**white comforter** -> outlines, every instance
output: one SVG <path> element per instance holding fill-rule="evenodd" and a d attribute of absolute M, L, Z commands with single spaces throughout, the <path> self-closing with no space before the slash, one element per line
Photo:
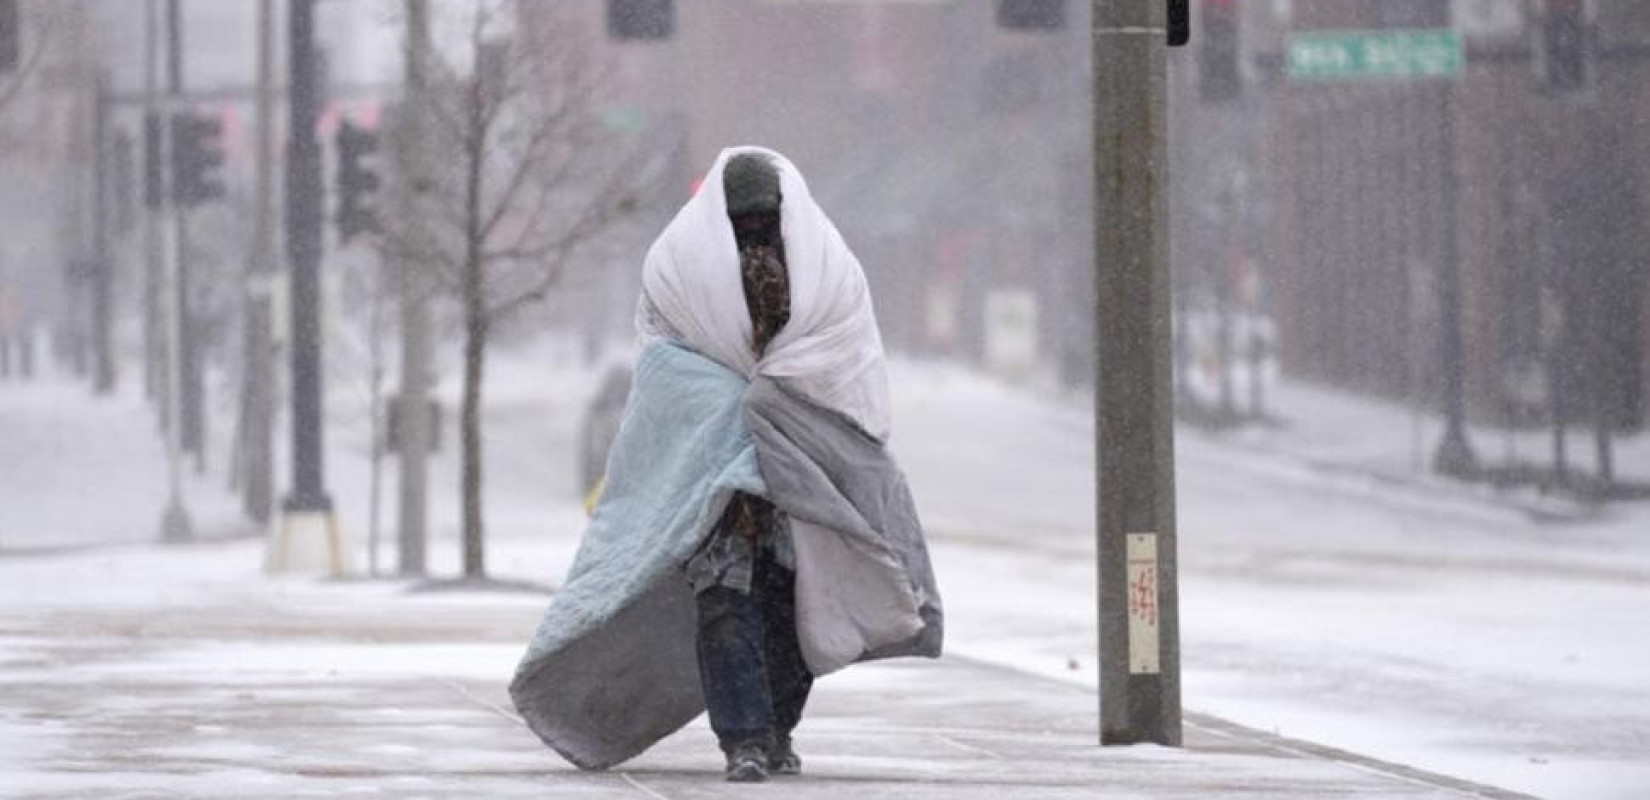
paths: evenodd
<path fill-rule="evenodd" d="M 890 435 L 888 385 L 884 353 L 863 269 L 830 220 L 815 203 L 799 171 L 782 155 L 760 147 L 727 148 L 719 155 L 696 195 L 687 203 L 650 248 L 644 266 L 643 291 L 636 322 L 644 344 L 660 339 L 675 340 L 751 379 L 762 374 L 819 406 L 844 414 L 880 442 Z M 791 294 L 790 318 L 758 361 L 751 350 L 752 329 L 744 298 L 737 248 L 727 213 L 722 173 L 730 157 L 749 151 L 769 157 L 779 173 L 781 185 L 781 223 Z"/>

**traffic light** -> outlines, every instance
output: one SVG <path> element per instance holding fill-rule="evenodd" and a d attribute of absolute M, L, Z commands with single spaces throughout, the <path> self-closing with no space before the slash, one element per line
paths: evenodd
<path fill-rule="evenodd" d="M 1201 11 L 1201 33 L 1197 47 L 1197 78 L 1200 97 L 1206 102 L 1222 102 L 1235 99 L 1241 94 L 1243 83 L 1239 9 L 1237 0 L 1203 0 Z"/>
<path fill-rule="evenodd" d="M 1540 24 L 1535 30 L 1535 63 L 1539 79 L 1546 88 L 1557 94 L 1569 94 L 1584 90 L 1590 82 L 1592 68 L 1593 32 L 1590 3 L 1585 0 L 1546 0 Z"/>
<path fill-rule="evenodd" d="M 1190 43 L 1190 0 L 1168 0 L 1167 19 L 1167 44 L 1171 47 L 1183 47 Z"/>
<path fill-rule="evenodd" d="M 20 48 L 21 34 L 20 30 L 21 16 L 17 0 L 0 0 L 0 73 L 8 72 L 17 68 L 20 56 Z"/>
<path fill-rule="evenodd" d="M 129 232 L 135 223 L 135 183 L 134 142 L 129 130 L 121 129 L 114 134 L 112 145 L 111 160 L 112 173 L 110 193 L 113 204 L 113 226 L 118 233 L 123 235 Z"/>
<path fill-rule="evenodd" d="M 380 148 L 379 132 L 357 127 L 345 119 L 339 126 L 336 136 L 337 158 L 336 189 L 338 197 L 336 220 L 340 241 L 347 243 L 356 235 L 379 232 L 379 222 L 370 198 L 381 187 L 380 177 L 371 167 L 363 162 Z"/>
<path fill-rule="evenodd" d="M 225 185 L 216 173 L 224 162 L 221 119 L 185 111 L 176 113 L 172 116 L 173 180 L 173 199 L 180 207 L 193 207 L 224 197 Z"/>
<path fill-rule="evenodd" d="M 623 40 L 656 40 L 669 38 L 673 35 L 675 27 L 675 15 L 674 0 L 607 0 L 608 31 L 611 38 Z"/>
<path fill-rule="evenodd" d="M 145 113 L 143 137 L 144 153 L 144 206 L 150 209 L 160 209 L 164 204 L 163 193 L 163 178 L 164 160 L 162 150 L 163 140 L 162 117 L 158 111 Z"/>
<path fill-rule="evenodd" d="M 997 0 L 997 24 L 1001 27 L 1010 29 L 1032 31 L 1051 31 L 1063 28 L 1065 21 L 1065 8 L 1066 0 Z"/>

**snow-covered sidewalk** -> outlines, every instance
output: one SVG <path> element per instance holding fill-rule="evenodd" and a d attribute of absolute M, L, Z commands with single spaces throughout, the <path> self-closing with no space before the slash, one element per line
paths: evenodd
<path fill-rule="evenodd" d="M 821 681 L 798 739 L 807 773 L 764 788 L 723 784 L 719 752 L 702 720 L 630 763 L 608 773 L 579 773 L 542 746 L 513 715 L 503 688 L 546 599 L 532 594 L 415 592 L 402 583 L 268 580 L 258 574 L 259 543 L 231 542 L 180 547 L 132 546 L 0 560 L 0 786 L 6 798 L 268 798 L 372 796 L 403 798 L 697 798 L 753 796 L 762 790 L 800 798 L 1183 798 L 1263 796 L 1273 800 L 1346 797 L 1418 800 L 1514 796 L 1273 737 L 1199 715 L 1188 720 L 1186 747 L 1096 747 L 1096 697 L 1083 688 L 957 657 L 856 667 Z M 551 568 L 566 555 L 558 548 L 515 547 L 518 559 Z"/>
<path fill-rule="evenodd" d="M 1550 473 L 1554 466 L 1554 434 L 1550 428 L 1514 429 L 1477 424 L 1467 426 L 1468 441 L 1484 474 L 1477 481 L 1462 481 L 1433 474 L 1430 466 L 1446 426 L 1435 408 L 1418 409 L 1409 404 L 1284 379 L 1275 386 L 1267 403 L 1268 423 L 1215 432 L 1182 425 L 1181 437 L 1208 442 L 1229 444 L 1296 463 L 1329 476 L 1398 488 L 1418 495 L 1468 500 L 1518 511 L 1534 519 L 1561 522 L 1606 520 L 1619 514 L 1618 509 L 1570 491 L 1543 488 L 1529 481 L 1537 473 Z M 1613 435 L 1612 460 L 1618 488 L 1631 487 L 1635 492 L 1650 484 L 1650 432 Z M 1597 475 L 1595 432 L 1588 426 L 1574 424 L 1565 430 L 1566 465 L 1572 480 L 1587 482 Z"/>
<path fill-rule="evenodd" d="M 168 486 L 165 447 L 154 418 L 133 387 L 114 397 L 94 398 L 86 385 L 69 382 L 48 372 L 35 382 L 0 382 L 0 553 L 154 541 L 159 539 Z M 204 539 L 247 534 L 249 530 L 218 475 L 198 476 L 191 463 L 185 467 L 183 485 L 193 514 L 196 533 Z"/>

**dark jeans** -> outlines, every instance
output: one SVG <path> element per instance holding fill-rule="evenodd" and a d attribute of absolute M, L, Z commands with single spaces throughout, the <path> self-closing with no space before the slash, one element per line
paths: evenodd
<path fill-rule="evenodd" d="M 722 586 L 708 588 L 697 595 L 698 625 L 697 646 L 702 685 L 712 727 L 725 753 L 745 744 L 770 745 L 787 740 L 801 717 L 813 680 L 804 662 L 797 639 L 793 573 L 775 562 L 766 548 L 760 548 L 748 595 Z"/>

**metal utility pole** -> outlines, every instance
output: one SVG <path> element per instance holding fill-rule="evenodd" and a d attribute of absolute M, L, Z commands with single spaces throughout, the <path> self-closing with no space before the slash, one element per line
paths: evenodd
<path fill-rule="evenodd" d="M 172 289 L 181 329 L 179 346 L 169 352 L 178 363 L 175 370 L 181 373 L 176 400 L 181 409 L 179 416 L 183 429 L 183 449 L 195 456 L 197 473 L 204 470 L 205 458 L 204 381 L 195 330 L 193 305 L 190 300 L 192 277 L 187 211 L 175 196 L 168 196 L 165 201 L 172 214 L 174 259 L 176 279 Z M 181 0 L 167 0 L 168 56 L 168 103 L 161 127 L 169 128 L 178 113 L 184 109 L 184 31 Z M 172 143 L 163 169 L 173 169 L 177 161 L 176 142 L 169 129 L 166 134 Z M 176 195 L 175 175 L 168 176 L 168 184 Z"/>
<path fill-rule="evenodd" d="M 290 345 L 292 416 L 292 485 L 283 505 L 283 521 L 269 552 L 268 566 L 276 571 L 323 565 L 334 575 L 344 572 L 344 561 L 332 501 L 324 485 L 322 328 L 320 270 L 324 218 L 321 147 L 316 129 L 319 106 L 318 54 L 314 42 L 314 0 L 291 0 L 289 7 L 289 63 L 290 87 L 286 195 L 287 254 L 289 265 L 291 330 Z"/>
<path fill-rule="evenodd" d="M 163 428 L 169 420 L 167 386 L 162 355 L 165 325 L 161 312 L 161 298 L 165 255 L 163 250 L 162 213 L 157 197 L 160 190 L 154 179 L 156 171 L 163 169 L 156 122 L 162 119 L 159 101 L 158 52 L 160 47 L 157 20 L 157 0 L 146 0 L 144 62 L 144 115 L 145 121 L 144 174 L 144 281 L 143 300 L 144 322 L 144 368 L 146 397 L 157 402 Z"/>
<path fill-rule="evenodd" d="M 183 359 L 178 356 L 183 341 L 184 315 L 179 267 L 181 263 L 177 233 L 181 228 L 178 218 L 182 213 L 172 194 L 172 138 L 169 124 L 165 124 L 166 113 L 175 105 L 179 88 L 174 82 L 171 96 L 156 109 L 162 121 L 155 131 L 160 169 L 155 171 L 161 213 L 173 217 L 157 225 L 162 237 L 163 271 L 161 292 L 167 339 L 167 423 L 165 427 L 168 456 L 169 498 L 162 520 L 162 540 L 166 542 L 186 542 L 193 538 L 192 523 L 182 496 L 182 440 L 183 436 L 181 392 Z M 146 26 L 153 41 L 158 23 L 158 6 L 151 0 L 148 9 Z M 176 29 L 177 0 L 169 0 L 169 14 L 175 19 L 168 29 L 175 35 Z M 175 51 L 179 46 L 175 36 L 169 36 L 169 46 Z"/>
<path fill-rule="evenodd" d="M 313 15 L 315 0 L 292 0 L 289 7 L 290 141 L 287 162 L 287 242 L 291 299 L 291 373 L 293 408 L 293 481 L 285 506 L 286 511 L 331 514 L 332 502 L 324 487 L 323 456 L 320 278 L 323 214 L 321 146 L 316 133 L 320 88 L 317 84 L 317 56 L 313 36 Z"/>
<path fill-rule="evenodd" d="M 1150 742 L 1174 746 L 1181 742 L 1173 432 L 1171 297 L 1168 217 L 1166 40 L 1184 42 L 1184 17 L 1166 14 L 1162 0 L 1093 0 L 1094 139 L 1097 285 L 1096 328 L 1098 363 L 1096 390 L 1098 569 L 1100 640 L 1100 741 L 1104 745 Z"/>
<path fill-rule="evenodd" d="M 112 296 L 113 268 L 110 243 L 111 229 L 109 163 L 110 153 L 109 138 L 108 77 L 101 73 L 97 79 L 93 126 L 94 168 L 93 188 L 94 196 L 94 248 L 92 268 L 91 329 L 93 360 L 93 389 L 98 396 L 112 394 L 115 388 L 115 368 L 112 350 Z"/>
<path fill-rule="evenodd" d="M 274 0 L 259 0 L 258 17 L 256 126 L 255 131 L 255 221 L 252 259 L 246 281 L 243 395 L 241 410 L 242 462 L 244 482 L 243 508 L 248 517 L 261 524 L 269 522 L 273 515 L 274 477 L 275 355 L 273 301 L 278 273 L 275 227 L 277 222 L 273 168 L 274 126 Z"/>
<path fill-rule="evenodd" d="M 400 277 L 402 346 L 397 439 L 399 462 L 399 570 L 403 576 L 422 576 L 426 573 L 427 529 L 428 452 L 431 442 L 430 418 L 424 411 L 429 405 L 431 327 L 428 284 L 421 264 L 402 264 L 397 271 Z M 422 208 L 418 195 L 428 154 L 425 148 L 423 118 L 428 101 L 425 67 L 429 46 L 427 0 L 407 0 L 407 39 L 402 114 L 399 119 L 402 173 L 397 201 L 403 223 L 417 220 Z"/>
<path fill-rule="evenodd" d="M 1433 459 L 1434 470 L 1442 474 L 1462 478 L 1471 477 L 1477 473 L 1477 460 L 1468 440 L 1465 425 L 1465 363 L 1463 349 L 1460 263 L 1458 237 L 1458 182 L 1455 146 L 1456 81 L 1447 81 L 1439 85 L 1441 135 L 1440 143 L 1443 172 L 1441 177 L 1442 259 L 1438 273 L 1438 287 L 1442 329 L 1441 344 L 1445 389 L 1445 430 Z"/>

